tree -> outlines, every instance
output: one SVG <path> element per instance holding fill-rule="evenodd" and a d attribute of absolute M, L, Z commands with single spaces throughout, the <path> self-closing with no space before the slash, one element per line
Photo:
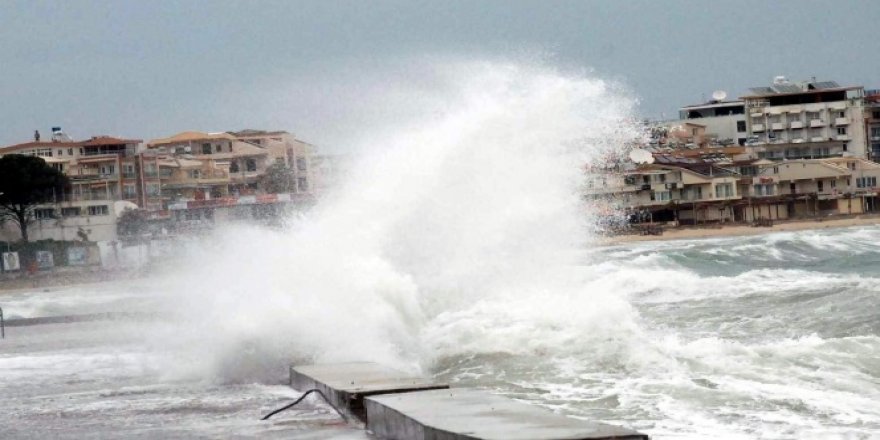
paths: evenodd
<path fill-rule="evenodd" d="M 149 232 L 149 217 L 146 211 L 139 209 L 128 209 L 123 210 L 117 221 L 117 234 L 121 237 L 128 240 L 134 239 L 139 237 L 146 232 Z"/>
<path fill-rule="evenodd" d="M 65 175 L 49 165 L 40 157 L 13 154 L 0 157 L 0 217 L 10 220 L 18 225 L 24 242 L 28 241 L 27 225 L 33 220 L 33 210 L 38 204 L 54 201 L 57 196 L 61 196 L 69 186 L 69 181 Z"/>
<path fill-rule="evenodd" d="M 294 191 L 296 180 L 291 169 L 287 167 L 282 163 L 276 162 L 268 167 L 260 179 L 260 187 L 268 193 L 286 193 Z"/>

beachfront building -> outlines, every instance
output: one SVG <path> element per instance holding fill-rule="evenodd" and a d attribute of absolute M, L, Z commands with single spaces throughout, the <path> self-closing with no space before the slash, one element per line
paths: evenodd
<path fill-rule="evenodd" d="M 37 133 L 33 141 L 8 146 L 0 147 L 0 156 L 7 154 L 20 154 L 40 157 L 49 164 L 65 174 L 71 180 L 71 190 L 65 194 L 58 194 L 56 198 L 57 202 L 70 202 L 100 200 L 111 201 L 124 200 L 146 209 L 161 207 L 161 201 L 158 192 L 160 186 L 157 157 L 140 149 L 141 140 L 120 138 L 105 135 L 92 137 L 86 140 L 76 141 L 65 135 L 57 126 L 48 140 L 40 140 Z"/>
<path fill-rule="evenodd" d="M 728 101 L 712 100 L 703 104 L 684 106 L 679 109 L 679 119 L 648 123 L 648 131 L 651 146 L 657 152 L 669 152 L 673 150 L 684 150 L 728 147 L 745 145 L 747 138 L 743 101 Z"/>
<path fill-rule="evenodd" d="M 809 159 L 846 156 L 864 158 L 868 157 L 864 121 L 864 88 L 860 86 L 843 87 L 832 81 L 820 81 L 791 82 L 783 77 L 777 77 L 771 86 L 750 88 L 752 94 L 741 98 L 745 104 L 746 116 L 747 146 L 752 157 L 772 160 Z"/>
<path fill-rule="evenodd" d="M 584 191 L 588 199 L 599 200 L 602 205 L 610 204 L 627 212 L 631 222 L 672 222 L 676 224 L 694 224 L 736 222 L 752 222 L 763 219 L 776 220 L 864 213 L 880 210 L 877 182 L 880 177 L 880 164 L 862 158 L 846 157 L 818 159 L 802 159 L 778 162 L 766 159 L 732 161 L 719 159 L 709 160 L 655 153 L 655 163 L 642 165 L 623 172 L 599 172 L 589 176 Z"/>
<path fill-rule="evenodd" d="M 261 179 L 272 165 L 279 164 L 289 170 L 290 192 L 303 195 L 311 194 L 312 174 L 310 162 L 312 146 L 283 131 L 244 130 L 239 132 L 204 133 L 192 131 L 180 133 L 170 137 L 151 141 L 147 144 L 147 148 L 167 158 L 161 165 L 171 180 L 163 186 L 163 195 L 170 201 L 208 200 L 222 197 L 255 195 L 267 192 L 261 185 Z"/>
<path fill-rule="evenodd" d="M 171 222 L 169 226 L 173 231 L 206 229 L 228 221 L 271 222 L 283 217 L 283 213 L 311 204 L 313 181 L 311 161 L 312 146 L 283 131 L 244 130 L 237 132 L 206 133 L 191 131 L 148 142 L 148 148 L 162 157 L 159 164 L 163 178 L 162 192 L 166 201 Z M 275 194 L 264 183 L 264 179 L 271 170 L 280 166 L 282 170 L 281 178 L 288 179 L 285 193 Z"/>
<path fill-rule="evenodd" d="M 116 219 L 124 208 L 158 210 L 162 208 L 160 189 L 161 184 L 157 156 L 142 150 L 141 140 L 102 135 L 83 140 L 74 140 L 57 127 L 53 127 L 51 137 L 43 140 L 37 131 L 32 141 L 7 146 L 0 148 L 0 155 L 15 154 L 37 156 L 66 175 L 70 181 L 70 189 L 62 194 L 56 194 L 53 201 L 36 207 L 28 231 L 31 240 L 53 239 L 65 240 L 111 241 L 116 239 Z M 21 238 L 17 226 L 7 221 L 0 231 L 0 240 L 15 241 Z"/>
<path fill-rule="evenodd" d="M 255 145 L 266 150 L 269 156 L 270 164 L 281 164 L 290 170 L 293 185 L 292 192 L 298 194 L 310 194 L 314 192 L 315 171 L 312 162 L 315 151 L 314 146 L 298 139 L 292 134 L 285 131 L 271 131 L 248 129 L 229 133 L 240 141 Z"/>
<path fill-rule="evenodd" d="M 873 90 L 867 90 L 865 94 L 865 131 L 868 143 L 867 147 L 869 158 L 875 161 L 880 161 L 880 90 L 875 89 Z"/>
<path fill-rule="evenodd" d="M 724 101 L 718 100 L 713 100 L 703 104 L 685 106 L 679 109 L 680 121 L 684 123 L 700 124 L 704 127 L 705 135 L 710 145 L 718 146 L 745 145 L 747 138 L 745 115 L 745 105 L 743 101 L 739 100 Z"/>

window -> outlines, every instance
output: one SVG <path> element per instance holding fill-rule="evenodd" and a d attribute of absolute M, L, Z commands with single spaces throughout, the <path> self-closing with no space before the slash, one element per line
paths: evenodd
<path fill-rule="evenodd" d="M 133 184 L 125 184 L 123 187 L 123 197 L 127 199 L 137 198 L 136 188 L 137 187 Z"/>
<path fill-rule="evenodd" d="M 147 183 L 146 186 L 146 192 L 147 196 L 154 197 L 159 196 L 161 192 L 161 188 L 159 184 L 157 183 Z"/>
<path fill-rule="evenodd" d="M 81 208 L 79 207 L 66 207 L 61 209 L 61 213 L 62 217 L 72 217 L 81 216 Z"/>
<path fill-rule="evenodd" d="M 59 157 L 63 155 L 63 149 L 58 149 L 56 152 L 57 156 L 59 156 Z"/>
<path fill-rule="evenodd" d="M 872 117 L 875 119 L 880 119 L 880 111 L 876 111 L 872 112 Z"/>
<path fill-rule="evenodd" d="M 698 186 L 694 186 L 696 187 L 692 187 L 685 191 L 684 196 L 685 200 L 698 200 L 702 199 L 702 187 Z"/>
<path fill-rule="evenodd" d="M 209 143 L 204 143 L 202 144 L 202 148 L 201 150 L 202 154 L 211 154 L 211 144 Z"/>
<path fill-rule="evenodd" d="M 201 173 L 199 169 L 195 169 L 193 170 L 189 170 L 189 177 L 193 179 L 198 179 L 201 177 Z"/>
<path fill-rule="evenodd" d="M 738 121 L 736 122 L 737 132 L 746 132 L 746 122 L 744 121 Z"/>
<path fill-rule="evenodd" d="M 871 138 L 874 139 L 880 139 L 880 127 L 872 127 L 870 132 L 871 134 Z"/>
<path fill-rule="evenodd" d="M 51 219 L 55 217 L 55 213 L 53 208 L 38 208 L 34 210 L 34 217 L 39 220 Z"/>
<path fill-rule="evenodd" d="M 37 149 L 36 152 L 36 156 L 43 157 L 51 157 L 53 156 L 52 149 L 48 148 L 44 149 Z"/>
<path fill-rule="evenodd" d="M 837 111 L 836 113 L 836 117 L 839 118 L 845 118 L 845 111 Z"/>
<path fill-rule="evenodd" d="M 837 184 L 836 180 L 830 180 L 830 188 L 834 189 L 835 187 L 836 189 Z"/>
<path fill-rule="evenodd" d="M 230 164 L 230 172 L 233 173 L 237 173 L 240 171 L 238 162 L 233 160 Z"/>
<path fill-rule="evenodd" d="M 822 180 L 818 180 L 817 183 L 817 192 L 824 192 L 824 183 Z"/>
<path fill-rule="evenodd" d="M 305 158 L 301 157 L 297 157 L 296 160 L 297 169 L 300 171 L 306 171 L 307 169 L 307 162 Z"/>
<path fill-rule="evenodd" d="M 846 127 L 837 127 L 837 134 L 840 135 L 845 135 L 847 134 L 847 130 Z"/>
<path fill-rule="evenodd" d="M 309 185 L 308 187 L 308 182 L 307 178 L 303 177 L 299 177 L 297 181 L 299 191 L 308 191 Z"/>
<path fill-rule="evenodd" d="M 774 195 L 775 191 L 775 185 L 771 184 L 755 184 L 754 187 L 754 192 L 756 196 L 770 196 Z"/>
<path fill-rule="evenodd" d="M 859 188 L 872 188 L 877 186 L 876 177 L 860 177 L 856 179 L 856 186 Z"/>
<path fill-rule="evenodd" d="M 72 157 L 73 153 L 73 148 L 68 148 L 68 155 L 71 155 Z"/>
<path fill-rule="evenodd" d="M 725 198 L 733 196 L 733 185 L 729 183 L 725 183 L 723 184 L 719 184 L 715 186 L 716 198 Z"/>
<path fill-rule="evenodd" d="M 257 164 L 255 159 L 246 159 L 246 171 L 252 172 L 257 170 Z"/>
<path fill-rule="evenodd" d="M 135 168 L 133 164 L 124 164 L 123 167 L 123 174 L 125 178 L 134 178 L 135 176 Z"/>
<path fill-rule="evenodd" d="M 215 147 L 215 152 L 220 153 L 222 148 L 221 144 L 217 144 Z"/>
<path fill-rule="evenodd" d="M 104 165 L 100 166 L 100 174 L 103 175 L 107 176 L 109 175 L 113 175 L 115 170 L 115 166 L 113 165 Z"/>
<path fill-rule="evenodd" d="M 774 174 L 778 174 L 779 172 L 779 168 L 777 167 L 773 167 L 773 172 Z"/>
<path fill-rule="evenodd" d="M 88 215 L 90 216 L 109 215 L 108 205 L 94 205 L 92 206 L 88 206 Z"/>

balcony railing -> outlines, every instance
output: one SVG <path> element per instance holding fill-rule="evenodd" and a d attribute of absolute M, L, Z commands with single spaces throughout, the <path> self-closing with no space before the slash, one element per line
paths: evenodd
<path fill-rule="evenodd" d="M 790 128 L 793 129 L 800 129 L 804 127 L 804 125 L 802 121 L 791 121 L 790 124 Z"/>
<path fill-rule="evenodd" d="M 781 131 L 785 129 L 785 125 L 783 123 L 779 122 L 775 122 L 771 124 L 771 129 L 775 131 Z"/>
<path fill-rule="evenodd" d="M 838 126 L 844 126 L 849 125 L 849 120 L 846 118 L 836 118 L 835 121 L 835 125 Z"/>
<path fill-rule="evenodd" d="M 810 122 L 810 127 L 821 127 L 825 126 L 825 122 L 823 120 L 819 119 L 811 119 Z"/>
<path fill-rule="evenodd" d="M 764 124 L 753 124 L 752 129 L 753 132 L 762 132 L 766 129 L 765 128 Z"/>

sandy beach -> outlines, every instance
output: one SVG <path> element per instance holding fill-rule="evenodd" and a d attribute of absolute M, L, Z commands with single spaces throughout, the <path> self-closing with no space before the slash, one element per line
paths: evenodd
<path fill-rule="evenodd" d="M 600 240 L 601 245 L 617 245 L 631 242 L 665 240 L 693 239 L 757 235 L 777 232 L 824 229 L 839 228 L 857 226 L 867 226 L 880 224 L 880 214 L 866 214 L 849 217 L 829 217 L 821 219 L 813 219 L 778 221 L 772 227 L 755 227 L 743 224 L 710 225 L 697 227 L 687 226 L 668 228 L 663 228 L 663 235 L 639 235 L 631 234 L 606 237 Z"/>

